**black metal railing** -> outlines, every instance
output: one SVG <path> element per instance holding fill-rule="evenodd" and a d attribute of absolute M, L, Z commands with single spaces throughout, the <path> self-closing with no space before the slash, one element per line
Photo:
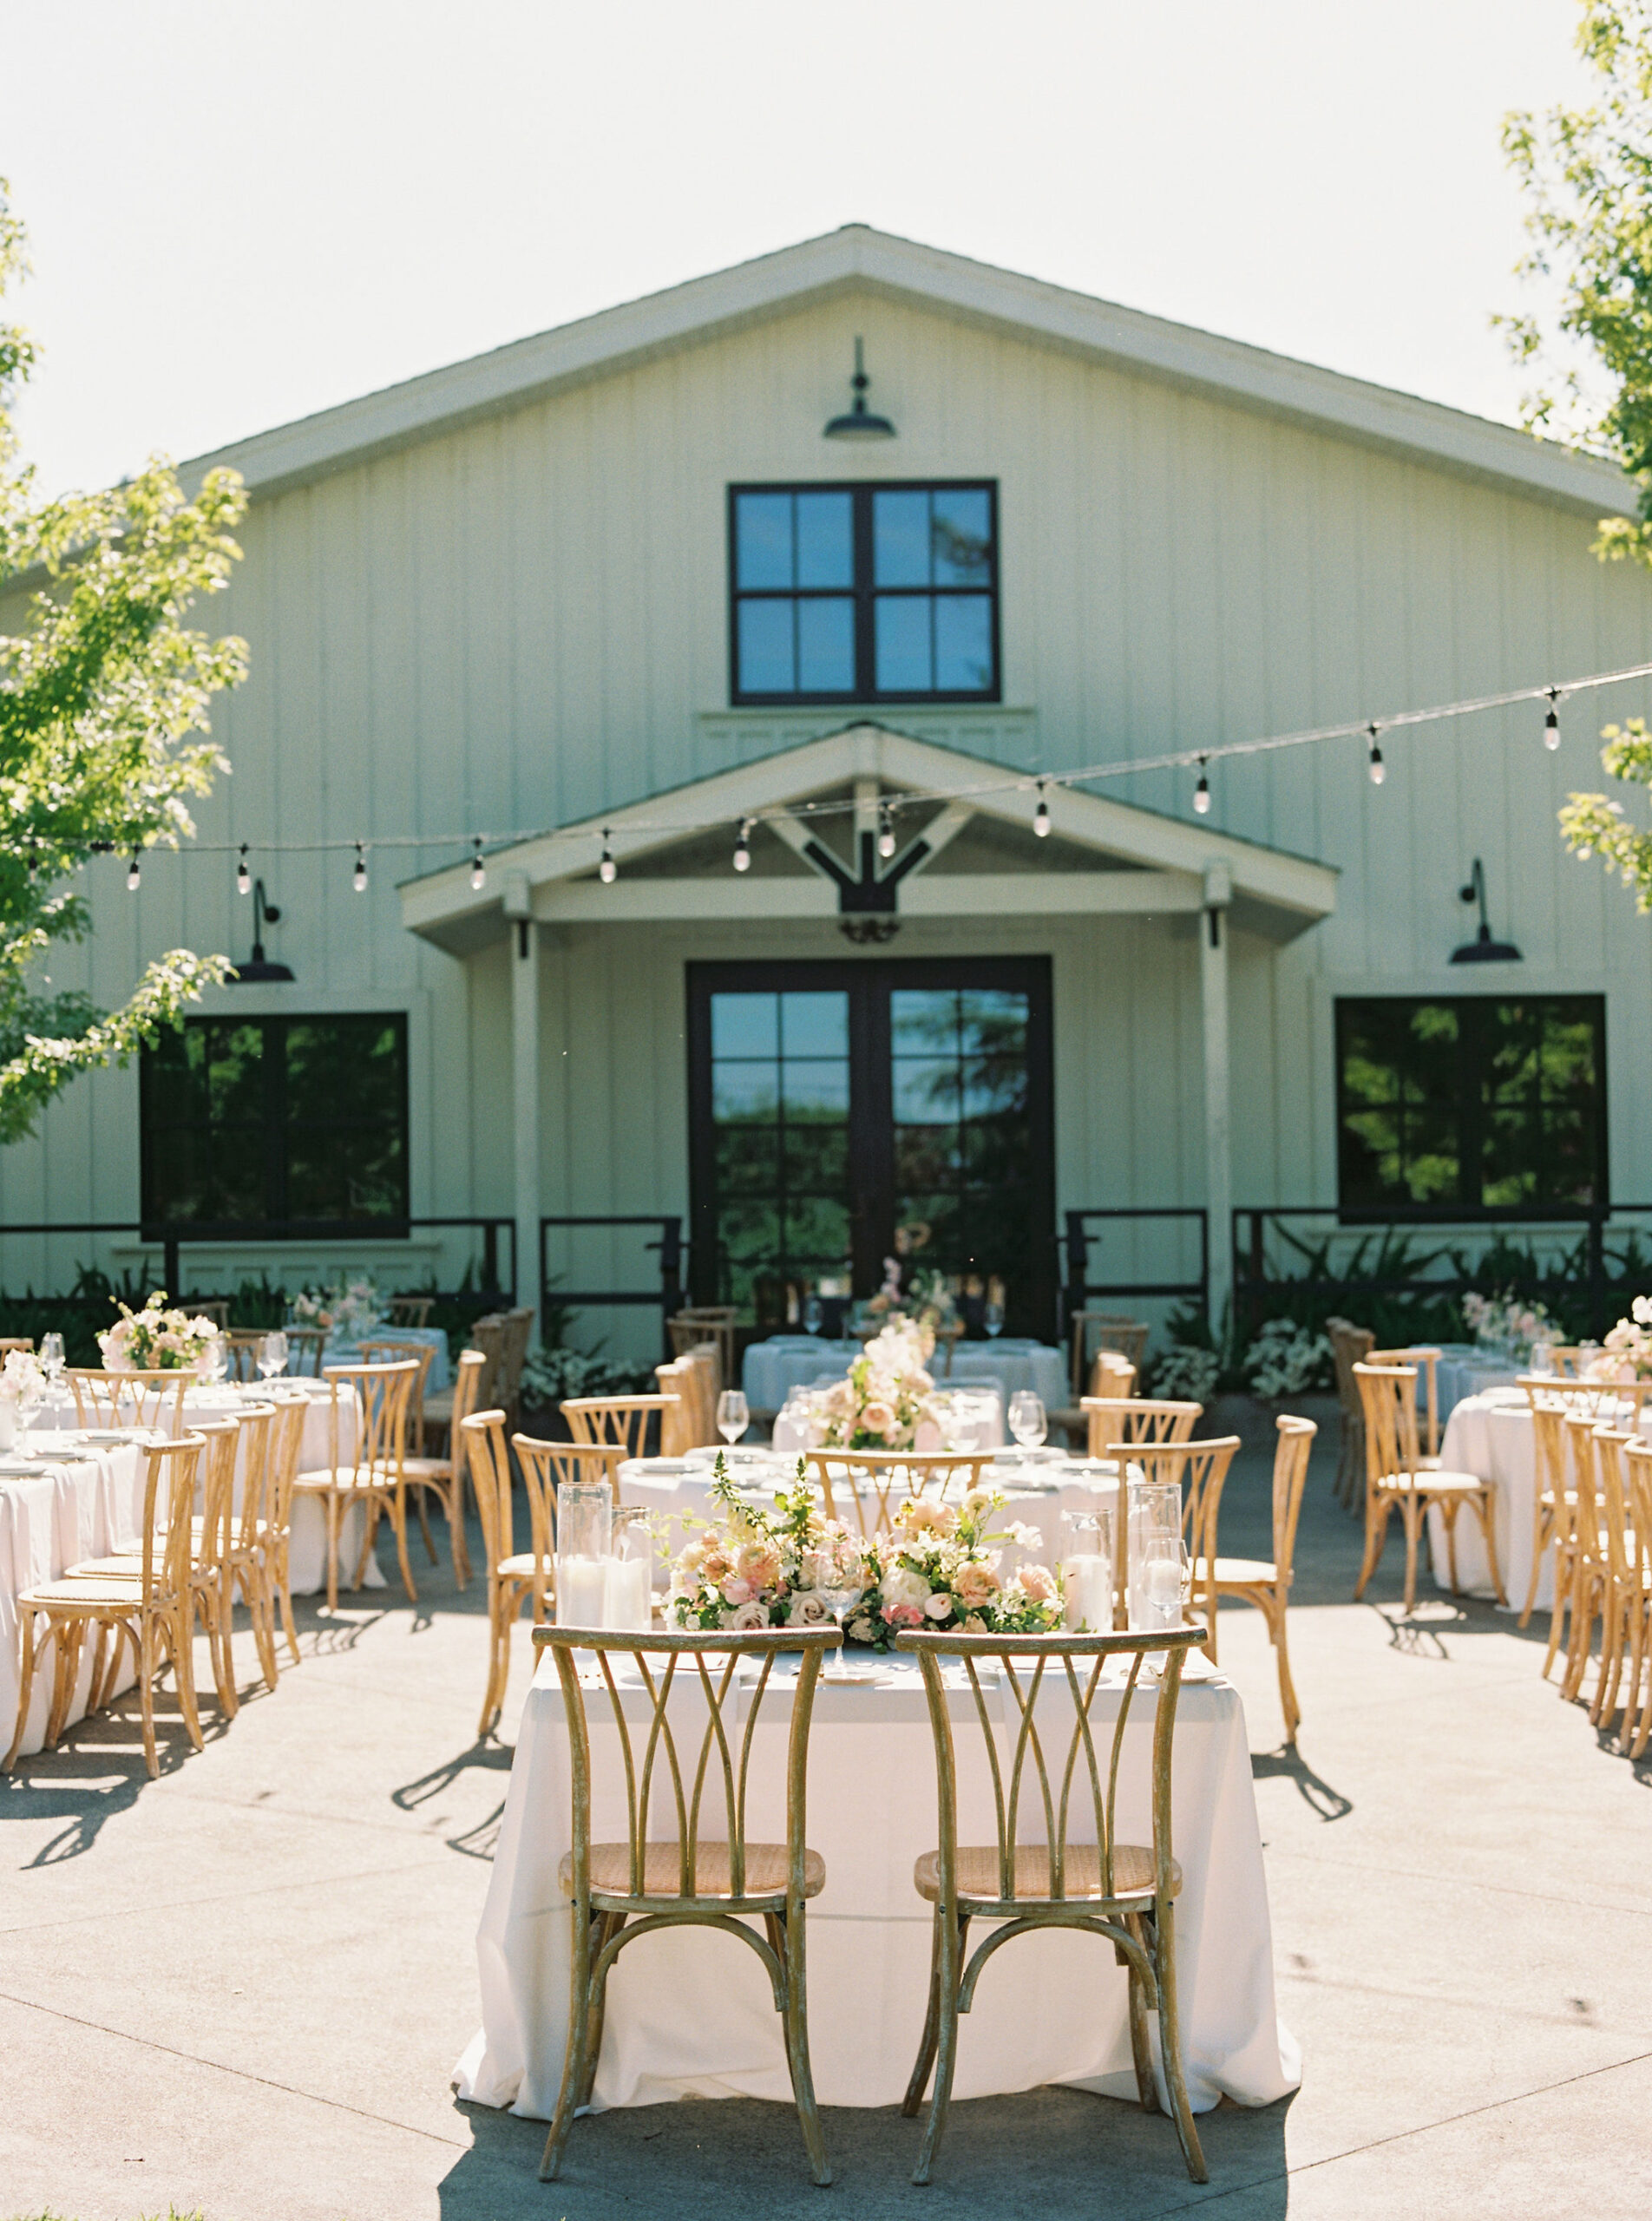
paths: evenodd
<path fill-rule="evenodd" d="M 540 1220 L 539 1280 L 542 1319 L 550 1307 L 658 1306 L 660 1311 L 663 1346 L 665 1322 L 680 1307 L 684 1300 L 683 1273 L 685 1249 L 680 1214 L 546 1215 Z M 547 1255 L 547 1237 L 553 1229 L 590 1231 L 634 1228 L 658 1228 L 658 1239 L 641 1245 L 646 1253 L 659 1253 L 658 1284 L 649 1287 L 602 1288 L 568 1287 L 551 1274 Z"/>
<path fill-rule="evenodd" d="M 1488 1285 L 1529 1300 L 1582 1300 L 1590 1336 L 1605 1333 L 1615 1291 L 1647 1292 L 1652 1286 L 1652 1204 L 1628 1202 L 1571 1213 L 1526 1209 L 1455 1219 L 1418 1209 L 1356 1214 L 1329 1206 L 1241 1206 L 1232 1213 L 1234 1336 L 1243 1340 L 1283 1295 L 1328 1312 L 1359 1304 L 1459 1306 L 1465 1293 Z"/>
<path fill-rule="evenodd" d="M 1208 1211 L 1203 1207 L 1115 1207 L 1070 1209 L 1065 1212 L 1065 1231 L 1055 1238 L 1064 1255 L 1059 1328 L 1064 1340 L 1073 1314 L 1093 1300 L 1146 1297 L 1196 1301 L 1202 1310 L 1208 1310 L 1210 1283 L 1210 1235 Z M 1111 1231 L 1148 1222 L 1156 1227 L 1173 1222 L 1196 1233 L 1198 1263 L 1196 1274 L 1190 1275 L 1185 1269 L 1172 1276 L 1098 1276 L 1091 1255 L 1092 1248 L 1105 1250 Z M 1190 1235 L 1184 1233 L 1177 1240 L 1176 1255 L 1184 1259 Z M 1094 1222 L 1101 1222 L 1101 1231 L 1090 1231 Z"/>
<path fill-rule="evenodd" d="M 182 1294 L 182 1250 L 189 1244 L 235 1242 L 250 1248 L 293 1242 L 362 1243 L 406 1240 L 417 1229 L 470 1229 L 482 1235 L 480 1274 L 483 1285 L 471 1293 L 514 1299 L 517 1281 L 515 1221 L 508 1216 L 472 1215 L 337 1221 L 309 1220 L 242 1222 L 239 1221 L 5 1222 L 0 1224 L 0 1245 L 13 1238 L 74 1235 L 130 1236 L 162 1251 L 162 1280 L 169 1296 Z M 510 1268 L 508 1277 L 500 1274 L 500 1230 L 509 1238 Z"/>

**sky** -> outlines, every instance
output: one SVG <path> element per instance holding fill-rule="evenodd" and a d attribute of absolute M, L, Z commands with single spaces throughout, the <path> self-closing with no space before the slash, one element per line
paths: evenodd
<path fill-rule="evenodd" d="M 1522 384 L 1488 318 L 1526 303 L 1511 270 L 1522 248 L 1521 204 L 1498 146 L 1504 112 L 1578 96 L 1574 0 L 887 0 L 878 8 L 795 0 L 79 0 L 71 7 L 0 0 L 0 170 L 30 230 L 34 275 L 10 304 L 45 351 L 18 424 L 43 491 L 109 482 L 157 450 L 180 459 L 604 307 L 856 220 L 1496 418 L 1515 420 Z"/>

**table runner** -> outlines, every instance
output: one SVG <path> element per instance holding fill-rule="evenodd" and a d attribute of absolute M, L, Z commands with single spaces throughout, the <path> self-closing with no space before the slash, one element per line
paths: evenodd
<path fill-rule="evenodd" d="M 931 1912 L 912 1885 L 913 1862 L 936 1841 L 933 1746 L 915 1661 L 891 1657 L 877 1686 L 818 1687 L 810 1768 L 807 1838 L 826 1862 L 827 1884 L 809 1911 L 810 2034 L 815 2084 L 822 2105 L 888 2106 L 900 2102 L 916 2052 L 928 1990 Z M 1183 1688 L 1174 1776 L 1175 1854 L 1185 1875 L 1177 1924 L 1190 2102 L 1206 2111 L 1223 2094 L 1248 2106 L 1271 2103 L 1301 2080 L 1300 2052 L 1276 2017 L 1268 1910 L 1242 1707 L 1232 1685 L 1216 1677 Z M 566 2029 L 571 1922 L 557 1876 L 570 1828 L 567 1751 L 560 1691 L 549 1659 L 542 1661 L 525 1706 L 490 1887 L 478 1936 L 483 2024 L 455 2070 L 461 2098 L 547 2119 L 558 2095 Z M 755 1956 L 716 1932 L 690 1928 L 648 1936 L 621 1954 L 613 1976 L 593 2110 L 695 2097 L 744 2096 L 791 2102 L 772 1995 Z M 1059 2081 L 1134 2100 L 1125 1976 L 1103 1940 L 1052 1934 L 1019 1938 L 991 1962 L 962 2030 L 954 2095 L 960 2100 Z M 1147 1797 L 1154 1693 L 1143 1687 L 1133 1703 L 1120 1772 L 1120 1838 L 1150 1842 Z M 786 1699 L 772 1686 L 755 1738 L 753 1809 L 774 1839 L 781 1839 Z M 967 1747 L 960 1838 L 993 1839 L 979 1736 Z M 594 1785 L 612 1796 L 615 1737 L 591 1705 Z M 614 1804 L 593 1803 L 593 1834 L 624 1837 Z M 1097 1697 L 1097 1724 L 1116 1718 L 1118 1694 Z"/>

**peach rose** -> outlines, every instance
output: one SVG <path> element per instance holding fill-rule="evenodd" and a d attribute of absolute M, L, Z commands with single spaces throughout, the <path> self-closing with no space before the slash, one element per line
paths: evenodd
<path fill-rule="evenodd" d="M 974 1611 L 988 1603 L 1001 1586 L 999 1576 L 992 1567 L 975 1561 L 969 1561 L 960 1567 L 953 1583 L 954 1591 L 960 1603 L 968 1611 Z"/>
<path fill-rule="evenodd" d="M 1057 1586 L 1053 1576 L 1046 1567 L 1039 1564 L 1032 1564 L 1022 1568 L 1019 1578 L 1025 1594 L 1034 1602 L 1049 1602 L 1053 1600 L 1057 1593 Z"/>

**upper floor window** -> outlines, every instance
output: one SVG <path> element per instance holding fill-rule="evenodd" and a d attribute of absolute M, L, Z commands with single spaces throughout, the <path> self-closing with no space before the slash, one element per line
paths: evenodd
<path fill-rule="evenodd" d="M 313 1226 L 404 1220 L 409 1211 L 407 1022 L 403 1013 L 241 1018 L 228 1015 L 188 1019 L 143 1052 L 141 1068 L 142 1215 L 145 1222 L 225 1222 L 251 1227 L 278 1222 Z"/>
<path fill-rule="evenodd" d="M 731 488 L 731 692 L 736 704 L 849 701 L 997 700 L 1000 694 L 995 487 L 977 483 Z"/>
<path fill-rule="evenodd" d="M 1483 997 L 1452 999 L 1349 999 L 1336 1004 L 1339 1189 L 1343 1209 L 1425 1209 L 1443 1218 L 1504 1210 L 1570 1212 L 1603 1206 L 1607 1196 L 1604 1006 L 1602 997 Z"/>

